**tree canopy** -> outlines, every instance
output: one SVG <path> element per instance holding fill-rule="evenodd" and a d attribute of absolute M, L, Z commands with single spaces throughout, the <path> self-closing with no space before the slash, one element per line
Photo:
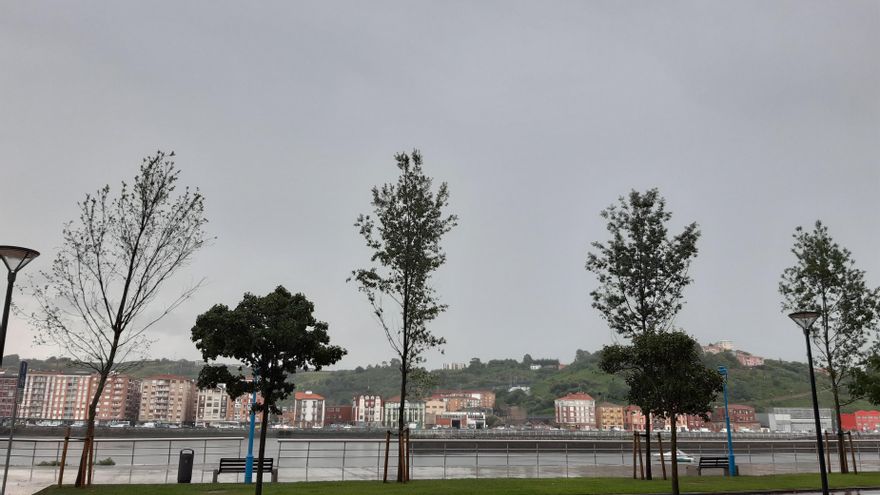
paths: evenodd
<path fill-rule="evenodd" d="M 844 397 L 845 392 L 860 392 L 864 387 L 844 387 L 866 363 L 871 344 L 877 344 L 877 333 L 880 322 L 880 289 L 869 287 L 865 279 L 865 272 L 857 268 L 851 252 L 833 240 L 827 227 L 817 220 L 812 231 L 805 231 L 801 226 L 795 230 L 793 252 L 796 263 L 784 270 L 779 285 L 783 311 L 818 310 L 820 315 L 811 335 L 817 354 L 818 365 L 826 370 L 831 383 L 831 389 L 836 419 L 835 424 L 840 425 L 841 408 L 847 402 L 859 398 L 859 395 Z M 838 426 L 838 454 L 842 472 L 847 472 L 847 459 L 842 446 L 843 430 Z"/>
<path fill-rule="evenodd" d="M 667 225 L 673 214 L 666 210 L 666 202 L 657 189 L 651 189 L 643 193 L 632 190 L 627 198 L 621 197 L 618 202 L 602 211 L 600 216 L 607 221 L 606 227 L 611 239 L 591 243 L 595 251 L 588 254 L 586 268 L 597 276 L 599 287 L 591 292 L 592 303 L 613 330 L 628 337 L 649 332 L 668 331 L 681 308 L 683 289 L 692 281 L 687 270 L 697 254 L 696 242 L 701 235 L 696 223 L 689 224 L 677 235 L 670 237 Z"/>
<path fill-rule="evenodd" d="M 222 358 L 232 359 L 253 371 L 253 376 L 245 376 L 240 366 L 235 374 L 224 364 L 206 365 L 199 374 L 198 387 L 210 389 L 222 383 L 231 397 L 236 398 L 256 391 L 262 398 L 262 403 L 254 403 L 252 407 L 262 413 L 262 423 L 259 462 L 264 458 L 269 413 L 279 414 L 278 402 L 289 396 L 295 390 L 295 383 L 289 379 L 299 371 L 318 370 L 337 362 L 346 354 L 345 350 L 330 343 L 327 323 L 318 320 L 313 316 L 314 306 L 302 293 L 293 295 L 281 285 L 272 292 L 262 297 L 247 293 L 233 310 L 220 303 L 198 317 L 191 338 L 207 363 Z M 262 470 L 257 470 L 257 495 L 262 492 Z"/>

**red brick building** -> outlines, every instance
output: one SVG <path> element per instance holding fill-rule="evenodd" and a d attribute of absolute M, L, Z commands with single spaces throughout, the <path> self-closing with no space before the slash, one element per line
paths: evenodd
<path fill-rule="evenodd" d="M 736 404 L 729 404 L 728 409 L 729 409 L 731 428 L 732 432 L 745 431 L 760 431 L 761 425 L 756 419 L 754 407 L 746 405 Z M 716 432 L 726 429 L 725 410 L 723 406 L 719 406 L 714 409 L 710 415 L 711 423 L 711 429 Z"/>
<path fill-rule="evenodd" d="M 325 424 L 329 425 L 332 424 L 351 424 L 353 421 L 353 410 L 351 405 L 338 405 L 334 406 L 327 406 L 325 412 Z"/>
<path fill-rule="evenodd" d="M 117 421 L 128 421 L 133 425 L 137 420 L 139 415 L 141 382 L 127 375 L 113 373 L 108 376 L 97 407 L 96 420 L 100 423 L 107 423 Z M 100 375 L 92 374 L 90 388 L 96 391 Z"/>
<path fill-rule="evenodd" d="M 8 418 L 12 416 L 13 406 L 18 379 L 17 375 L 4 375 L 0 375 L 0 418 Z"/>

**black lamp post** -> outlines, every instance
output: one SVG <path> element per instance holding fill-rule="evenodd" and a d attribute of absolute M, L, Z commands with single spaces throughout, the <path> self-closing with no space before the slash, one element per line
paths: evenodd
<path fill-rule="evenodd" d="M 8 282 L 3 309 L 2 320 L 0 323 L 0 365 L 2 365 L 8 324 L 9 310 L 10 310 L 12 293 L 17 272 L 38 256 L 40 253 L 32 249 L 13 246 L 0 246 L 0 257 L 8 270 Z"/>
<path fill-rule="evenodd" d="M 818 455 L 823 495 L 828 495 L 829 491 L 822 436 L 822 432 L 820 419 L 812 354 L 811 350 L 810 331 L 814 322 L 818 319 L 820 313 L 813 311 L 801 311 L 789 314 L 789 317 L 803 329 L 806 342 L 811 386 L 813 409 L 816 430 L 817 442 L 817 451 Z"/>

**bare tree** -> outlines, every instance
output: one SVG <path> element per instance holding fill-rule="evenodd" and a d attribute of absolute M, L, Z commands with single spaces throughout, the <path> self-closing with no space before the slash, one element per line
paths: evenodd
<path fill-rule="evenodd" d="M 109 375 L 113 372 L 123 371 L 142 358 L 150 343 L 148 329 L 192 295 L 201 283 L 182 291 L 178 297 L 156 311 L 147 312 L 165 282 L 207 242 L 202 194 L 188 188 L 175 195 L 179 172 L 172 161 L 174 154 L 158 151 L 155 155 L 145 158 L 132 185 L 122 183 L 118 195 L 113 196 L 108 185 L 78 203 L 79 218 L 66 224 L 63 230 L 63 243 L 49 270 L 41 273 L 43 283 L 31 285 L 40 308 L 30 316 L 38 331 L 38 342 L 56 345 L 76 363 L 95 371 L 99 378 L 88 408 L 87 429 L 76 486 L 84 486 L 91 483 L 91 470 L 87 464 L 91 454 L 98 403 Z"/>

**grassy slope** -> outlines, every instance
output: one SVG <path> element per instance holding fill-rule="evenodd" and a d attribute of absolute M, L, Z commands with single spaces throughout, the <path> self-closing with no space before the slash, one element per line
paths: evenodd
<path fill-rule="evenodd" d="M 670 483 L 662 481 L 638 481 L 620 478 L 577 478 L 573 479 L 486 479 L 414 481 L 406 485 L 384 484 L 373 481 L 292 483 L 273 484 L 268 482 L 264 487 L 265 494 L 327 495 L 356 493 L 360 495 L 385 494 L 460 495 L 478 493 L 485 495 L 500 494 L 523 495 L 529 494 L 554 495 L 628 494 L 669 493 Z M 722 493 L 727 492 L 750 492 L 768 490 L 817 489 L 819 482 L 816 474 L 783 475 L 728 478 L 717 476 L 695 477 L 682 477 L 681 490 L 688 492 Z M 82 490 L 67 486 L 63 488 L 52 487 L 38 493 L 43 495 L 92 494 L 108 495 L 153 494 L 160 495 L 197 494 L 232 495 L 253 493 L 253 486 L 238 484 L 195 484 L 191 485 L 101 485 Z M 847 488 L 880 486 L 880 473 L 865 473 L 858 475 L 831 474 L 830 481 L 832 488 Z"/>

